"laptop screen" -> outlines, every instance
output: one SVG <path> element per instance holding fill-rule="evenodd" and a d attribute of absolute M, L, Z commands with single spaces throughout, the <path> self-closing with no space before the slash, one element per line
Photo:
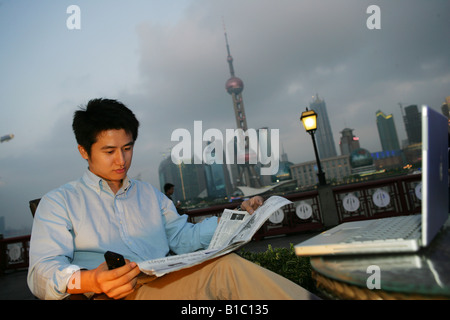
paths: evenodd
<path fill-rule="evenodd" d="M 422 207 L 422 245 L 427 246 L 438 232 L 447 219 L 449 212 L 448 157 L 448 121 L 445 116 L 426 106 L 422 106 Z"/>

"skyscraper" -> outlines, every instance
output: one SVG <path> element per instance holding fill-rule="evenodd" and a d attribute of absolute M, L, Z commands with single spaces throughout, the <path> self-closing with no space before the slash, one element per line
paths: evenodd
<path fill-rule="evenodd" d="M 186 164 L 182 163 L 178 164 L 173 163 L 170 156 L 161 161 L 158 169 L 160 185 L 160 190 L 163 191 L 164 184 L 171 183 L 175 185 L 174 194 L 174 200 L 191 200 L 196 198 L 207 189 L 206 182 L 204 164 Z"/>
<path fill-rule="evenodd" d="M 231 185 L 229 173 L 226 164 L 219 164 L 214 162 L 210 163 L 207 158 L 207 162 L 204 166 L 207 191 L 208 197 L 215 198 L 221 198 L 231 196 L 233 191 Z M 211 157 L 215 157 L 215 156 L 216 149 L 211 152 Z M 207 142 L 208 145 L 211 142 Z"/>
<path fill-rule="evenodd" d="M 404 108 L 405 115 L 404 116 L 404 122 L 407 135 L 410 144 L 422 143 L 421 136 L 421 114 L 418 109 L 417 105 L 410 105 Z"/>
<path fill-rule="evenodd" d="M 317 114 L 317 129 L 315 135 L 317 143 L 319 156 L 323 159 L 329 158 L 337 156 L 335 145 L 330 123 L 327 112 L 326 105 L 324 100 L 319 98 L 318 94 L 315 95 L 314 101 L 310 103 L 310 109 L 314 110 Z"/>
<path fill-rule="evenodd" d="M 233 64 L 233 59 L 231 55 L 226 31 L 224 32 L 227 52 L 227 60 L 231 77 L 226 82 L 225 87 L 227 92 L 231 95 L 234 109 L 237 129 L 241 129 L 245 132 L 248 130 L 247 123 L 242 95 L 244 84 L 240 78 L 236 77 Z M 238 173 L 236 184 L 239 186 L 260 187 L 261 185 L 253 164 L 247 163 L 250 153 L 256 151 L 249 150 L 248 139 L 245 139 L 245 164 L 237 164 Z M 233 162 L 237 163 L 237 161 Z"/>
<path fill-rule="evenodd" d="M 441 110 L 443 115 L 450 119 L 449 106 L 450 108 L 450 96 L 449 96 L 445 98 L 447 99 L 446 100 L 441 106 Z"/>
<path fill-rule="evenodd" d="M 341 155 L 350 155 L 352 151 L 353 151 L 360 148 L 359 138 L 353 135 L 353 129 L 347 128 L 346 128 L 341 131 L 340 146 Z"/>
<path fill-rule="evenodd" d="M 382 111 L 378 110 L 376 113 L 376 120 L 379 136 L 383 151 L 400 150 L 400 147 L 395 125 L 393 115 L 385 115 Z"/>

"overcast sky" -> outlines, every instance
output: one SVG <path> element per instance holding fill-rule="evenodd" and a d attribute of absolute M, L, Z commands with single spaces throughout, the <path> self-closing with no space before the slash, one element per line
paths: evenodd
<path fill-rule="evenodd" d="M 223 87 L 229 76 L 223 27 L 225 23 L 236 73 L 244 82 L 243 97 L 249 128 L 267 127 L 280 130 L 280 141 L 292 163 L 315 160 L 311 140 L 298 119 L 316 93 L 325 100 L 337 149 L 341 130 L 347 127 L 352 128 L 362 147 L 372 152 L 381 150 L 375 119 L 376 110 L 394 114 L 399 140 L 407 138 L 398 104 L 426 104 L 438 110 L 446 97 L 450 95 L 450 2 L 446 0 L 400 0 L 394 1 L 366 0 L 188 0 L 178 1 L 146 0 L 46 1 L 2 0 L 0 4 L 0 135 L 15 134 L 14 139 L 0 144 L 0 215 L 5 217 L 7 228 L 31 227 L 32 220 L 27 202 L 65 183 L 79 178 L 87 166 L 80 156 L 71 128 L 73 112 L 92 98 L 101 97 L 119 99 L 135 112 L 142 124 L 129 176 L 140 178 L 159 187 L 158 165 L 176 143 L 171 141 L 171 133 L 179 127 L 193 131 L 194 120 L 203 120 L 203 130 L 235 128 L 232 100 Z M 374 4 L 381 8 L 381 30 L 367 29 L 367 8 Z M 71 15 L 65 11 L 72 3 L 80 6 L 80 29 L 69 30 L 65 22 Z"/>

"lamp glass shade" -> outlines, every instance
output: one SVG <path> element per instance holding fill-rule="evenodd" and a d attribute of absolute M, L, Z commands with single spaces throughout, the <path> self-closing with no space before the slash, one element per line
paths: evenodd
<path fill-rule="evenodd" d="M 317 114 L 312 110 L 308 111 L 306 111 L 302 113 L 301 120 L 305 129 L 307 132 L 312 131 L 317 129 Z"/>

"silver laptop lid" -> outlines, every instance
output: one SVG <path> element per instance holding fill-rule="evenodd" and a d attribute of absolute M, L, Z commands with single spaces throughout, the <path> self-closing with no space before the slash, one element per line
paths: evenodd
<path fill-rule="evenodd" d="M 448 217 L 449 211 L 448 159 L 448 121 L 445 116 L 426 106 L 422 106 L 422 204 L 422 246 L 427 246 L 438 232 Z"/>

